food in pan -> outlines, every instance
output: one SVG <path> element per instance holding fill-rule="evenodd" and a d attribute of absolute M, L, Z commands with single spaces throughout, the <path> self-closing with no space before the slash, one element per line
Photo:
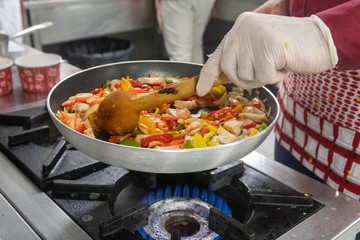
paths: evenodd
<path fill-rule="evenodd" d="M 195 95 L 185 99 L 177 100 L 172 103 L 160 105 L 151 111 L 142 111 L 136 128 L 130 133 L 120 136 L 107 136 L 107 140 L 112 143 L 136 147 L 163 149 L 202 148 L 226 144 L 250 137 L 267 128 L 268 120 L 268 113 L 263 102 L 258 98 L 248 99 L 244 97 L 244 93 L 241 89 L 233 88 L 229 91 L 224 85 L 219 85 L 212 88 L 207 96 L 201 97 Z M 63 110 L 56 113 L 57 118 L 69 127 L 90 137 L 97 138 L 101 135 L 97 130 L 94 119 L 97 109 L 102 100 L 111 93 L 120 89 L 128 92 L 135 97 L 165 88 L 188 78 L 170 77 L 160 77 L 151 73 L 148 77 L 141 77 L 137 79 L 125 78 L 108 80 L 99 88 L 94 89 L 88 93 L 80 93 L 72 96 L 62 104 Z M 195 118 L 191 113 L 200 108 L 200 112 Z M 212 107 L 213 111 L 206 113 L 201 109 Z"/>

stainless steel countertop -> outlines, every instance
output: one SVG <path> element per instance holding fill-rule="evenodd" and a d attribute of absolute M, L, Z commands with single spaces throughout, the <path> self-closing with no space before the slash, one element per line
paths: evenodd
<path fill-rule="evenodd" d="M 318 240 L 322 239 L 326 240 L 333 239 L 343 240 L 355 239 L 356 234 L 360 231 L 360 202 L 343 194 L 338 192 L 330 187 L 285 166 L 273 160 L 269 159 L 258 153 L 253 152 L 242 159 L 246 164 L 283 183 L 300 192 L 312 194 L 314 199 L 326 205 L 326 206 L 302 222 L 280 237 L 279 240 L 299 239 L 303 240 Z"/>
<path fill-rule="evenodd" d="M 4 113 L 16 111 L 38 106 L 44 105 L 48 92 L 40 93 L 29 93 L 22 90 L 17 68 L 14 64 L 12 68 L 13 84 L 13 92 L 9 94 L 4 96 L 0 96 L 0 113 Z M 64 60 L 60 66 L 60 81 L 69 76 L 81 70 L 77 67 L 71 65 Z M 24 50 L 9 55 L 13 60 L 20 56 L 42 53 L 40 51 L 23 44 L 19 44 Z"/>

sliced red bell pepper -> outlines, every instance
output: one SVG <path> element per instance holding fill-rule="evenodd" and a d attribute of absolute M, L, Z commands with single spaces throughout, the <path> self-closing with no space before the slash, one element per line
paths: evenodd
<path fill-rule="evenodd" d="M 84 132 L 87 128 L 83 122 L 82 124 L 79 124 L 81 125 L 77 127 L 76 131 L 81 132 L 79 133 L 84 133 Z"/>
<path fill-rule="evenodd" d="M 254 122 L 251 123 L 246 125 L 245 126 L 246 129 L 250 129 L 256 127 L 256 123 Z"/>
<path fill-rule="evenodd" d="M 140 140 L 141 142 L 141 146 L 144 147 L 148 147 L 149 143 L 154 141 L 158 141 L 162 143 L 168 143 L 172 141 L 173 141 L 174 137 L 172 134 L 168 133 L 161 133 L 163 134 L 150 135 L 152 136 L 145 137 Z"/>
<path fill-rule="evenodd" d="M 68 100 L 62 103 L 61 106 L 66 107 L 67 106 L 71 106 L 75 104 L 76 102 L 76 100 L 74 99 L 70 99 L 72 100 Z"/>
<path fill-rule="evenodd" d="M 130 80 L 131 85 L 135 88 L 141 88 L 141 87 L 143 84 L 139 81 L 131 79 Z"/>
<path fill-rule="evenodd" d="M 218 120 L 227 116 L 227 113 L 229 113 L 234 116 L 235 114 L 235 113 L 231 108 L 227 107 L 225 108 L 211 112 L 207 115 L 206 119 L 211 120 Z"/>
<path fill-rule="evenodd" d="M 75 101 L 78 102 L 86 103 L 88 98 L 89 97 L 75 97 Z"/>
<path fill-rule="evenodd" d="M 166 121 L 177 121 L 179 118 L 180 117 L 168 116 L 161 116 L 160 119 Z"/>
<path fill-rule="evenodd" d="M 103 90 L 102 88 L 96 88 L 89 93 L 92 93 L 93 95 L 97 94 Z"/>

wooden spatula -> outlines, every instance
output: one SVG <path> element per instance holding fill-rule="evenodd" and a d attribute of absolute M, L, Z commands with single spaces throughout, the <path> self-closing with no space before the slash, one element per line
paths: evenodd
<path fill-rule="evenodd" d="M 132 131 L 137 125 L 140 112 L 144 110 L 151 110 L 160 105 L 166 103 L 192 96 L 192 95 L 196 94 L 196 85 L 198 80 L 198 76 L 190 78 L 167 88 L 162 89 L 156 92 L 151 93 L 136 97 L 125 91 L 119 90 L 112 93 L 105 98 L 100 105 L 96 113 L 95 120 L 96 127 L 101 131 L 113 135 L 121 135 Z M 215 83 L 214 86 L 230 82 L 223 72 Z"/>

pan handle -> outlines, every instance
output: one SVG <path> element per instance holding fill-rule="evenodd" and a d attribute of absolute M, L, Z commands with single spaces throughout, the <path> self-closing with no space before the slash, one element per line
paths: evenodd
<path fill-rule="evenodd" d="M 53 25 L 53 23 L 51 22 L 43 22 L 45 23 L 38 24 L 25 29 L 9 35 L 9 39 L 13 39 L 30 33 L 35 31 L 49 27 Z"/>

